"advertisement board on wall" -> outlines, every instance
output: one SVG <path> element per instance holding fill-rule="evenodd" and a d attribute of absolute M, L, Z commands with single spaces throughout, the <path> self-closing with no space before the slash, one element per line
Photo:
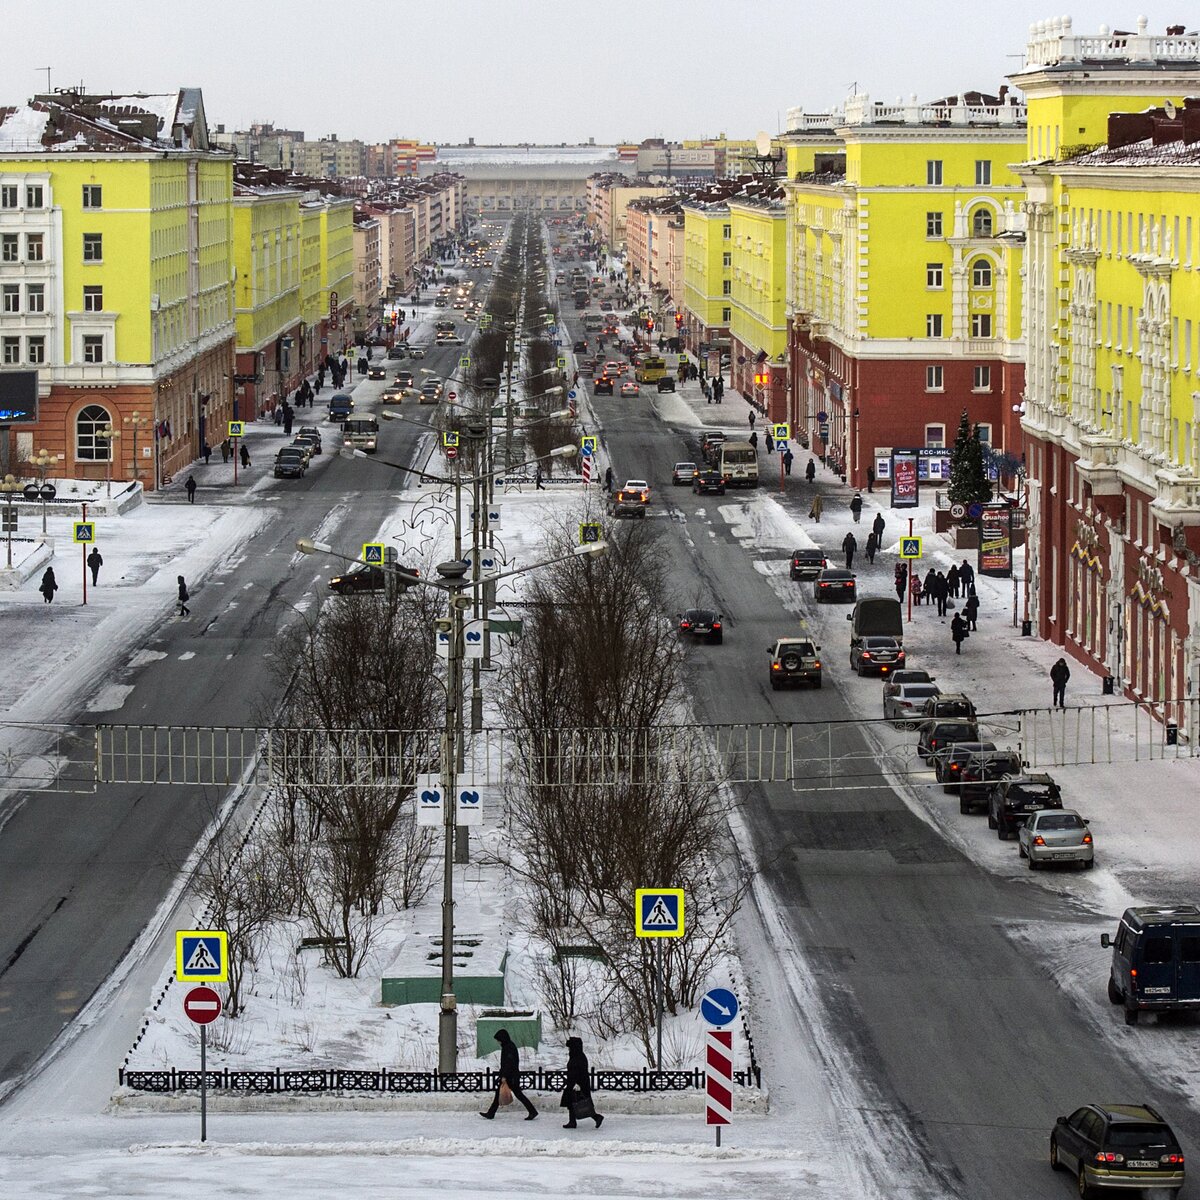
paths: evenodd
<path fill-rule="evenodd" d="M 977 569 L 980 574 L 997 577 L 1010 577 L 1012 573 L 1012 508 L 1007 506 L 999 507 L 986 506 L 980 520 L 979 527 L 980 531 Z"/>
<path fill-rule="evenodd" d="M 896 508 L 915 507 L 919 506 L 918 455 L 915 450 L 893 450 L 891 457 L 891 507 Z"/>
<path fill-rule="evenodd" d="M 38 424 L 38 373 L 34 370 L 0 370 L 0 426 Z"/>

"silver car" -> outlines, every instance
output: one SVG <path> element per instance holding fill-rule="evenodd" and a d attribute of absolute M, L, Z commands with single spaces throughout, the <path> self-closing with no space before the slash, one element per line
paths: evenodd
<path fill-rule="evenodd" d="M 1027 859 L 1030 870 L 1035 870 L 1044 863 L 1061 862 L 1080 863 L 1085 870 L 1094 867 L 1094 844 L 1087 822 L 1076 811 L 1067 809 L 1036 810 L 1027 818 L 1018 831 L 1019 855 Z"/>
<path fill-rule="evenodd" d="M 921 718 L 922 708 L 927 699 L 940 694 L 940 690 L 934 683 L 909 683 L 903 682 L 885 690 L 884 697 L 884 717 L 901 728 L 913 728 Z"/>

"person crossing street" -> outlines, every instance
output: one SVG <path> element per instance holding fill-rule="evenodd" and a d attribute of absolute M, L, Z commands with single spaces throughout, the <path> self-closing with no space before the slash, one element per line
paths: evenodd
<path fill-rule="evenodd" d="M 845 537 L 842 544 L 842 549 L 845 554 L 845 558 L 846 570 L 852 570 L 854 556 L 858 545 L 857 541 L 852 532 L 848 532 Z"/>

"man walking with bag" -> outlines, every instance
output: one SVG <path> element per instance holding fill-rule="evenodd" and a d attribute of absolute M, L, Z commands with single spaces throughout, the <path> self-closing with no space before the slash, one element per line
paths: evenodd
<path fill-rule="evenodd" d="M 527 1110 L 526 1121 L 536 1119 L 538 1112 L 520 1087 L 519 1051 L 506 1029 L 499 1029 L 495 1035 L 495 1040 L 500 1046 L 499 1080 L 489 1109 L 480 1113 L 481 1117 L 490 1120 L 494 1119 L 496 1111 L 504 1098 L 503 1093 L 509 1093 L 507 1103 L 516 1098 Z"/>

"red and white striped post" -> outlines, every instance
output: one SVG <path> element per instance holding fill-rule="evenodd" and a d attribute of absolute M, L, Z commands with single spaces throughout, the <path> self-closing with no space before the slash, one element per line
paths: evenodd
<path fill-rule="evenodd" d="M 590 483 L 591 475 L 591 470 L 592 458 L 590 455 L 583 457 L 581 465 L 581 476 L 585 487 Z"/>
<path fill-rule="evenodd" d="M 732 1123 L 733 1050 L 733 1031 L 709 1029 L 707 1033 L 706 1106 L 706 1125 L 715 1127 L 716 1146 L 721 1146 L 721 1128 Z"/>

